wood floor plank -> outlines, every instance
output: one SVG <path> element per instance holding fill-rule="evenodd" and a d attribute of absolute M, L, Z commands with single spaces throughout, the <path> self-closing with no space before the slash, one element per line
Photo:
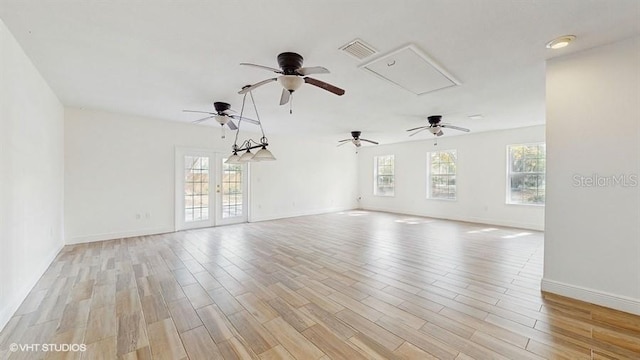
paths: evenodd
<path fill-rule="evenodd" d="M 154 359 L 173 359 L 178 360 L 187 359 L 187 355 L 177 331 L 171 319 L 165 319 L 149 325 L 148 327 L 149 335 L 149 342 L 152 354 Z"/>
<path fill-rule="evenodd" d="M 279 298 L 275 298 L 267 302 L 279 315 L 286 322 L 290 325 L 294 327 L 297 331 L 301 332 L 310 326 L 314 325 L 316 323 L 311 317 L 306 315 L 299 309 L 292 306 L 290 304 Z"/>
<path fill-rule="evenodd" d="M 283 300 L 293 306 L 297 308 L 309 303 L 309 301 L 305 298 L 283 284 L 279 282 L 276 283 L 271 285 L 270 284 L 269 289 L 277 295 L 277 297 Z"/>
<path fill-rule="evenodd" d="M 149 345 L 149 342 L 143 316 L 141 312 L 136 312 L 132 313 L 127 313 L 117 316 L 117 355 L 123 355 Z"/>
<path fill-rule="evenodd" d="M 222 358 L 226 360 L 234 360 L 259 359 L 258 355 L 255 354 L 248 346 L 244 344 L 235 337 L 233 337 L 225 341 L 217 344 L 222 355 Z"/>
<path fill-rule="evenodd" d="M 174 323 L 179 333 L 182 333 L 186 331 L 203 325 L 202 322 L 196 312 L 187 298 L 182 298 L 169 303 L 168 308 Z"/>
<path fill-rule="evenodd" d="M 209 296 L 205 290 L 205 289 L 201 287 L 198 283 L 194 283 L 186 286 L 183 286 L 183 290 L 186 296 L 189 300 L 193 308 L 196 309 L 212 304 L 213 300 Z"/>
<path fill-rule="evenodd" d="M 354 345 L 354 348 L 367 358 L 371 359 L 380 360 L 394 360 L 400 358 L 392 351 L 378 342 L 361 333 L 357 333 L 349 339 L 349 342 Z"/>
<path fill-rule="evenodd" d="M 426 320 L 420 318 L 408 312 L 398 308 L 376 298 L 372 297 L 369 297 L 361 301 L 362 303 L 367 305 L 383 314 L 385 316 L 394 318 L 407 325 L 415 329 L 421 328 L 426 322 Z"/>
<path fill-rule="evenodd" d="M 328 298 L 350 310 L 359 315 L 373 322 L 374 322 L 385 314 L 369 306 L 363 302 L 355 300 L 348 296 L 341 293 L 335 292 L 337 293 L 330 294 Z"/>
<path fill-rule="evenodd" d="M 207 331 L 203 325 L 180 334 L 182 340 L 189 359 L 192 360 L 204 360 L 222 358 L 222 355 Z"/>
<path fill-rule="evenodd" d="M 123 355 L 118 358 L 120 360 L 151 360 L 153 359 L 151 351 L 149 346 L 145 346 L 147 347 L 140 348 L 136 350 L 129 353 Z"/>
<path fill-rule="evenodd" d="M 356 334 L 355 330 L 339 319 L 335 315 L 312 303 L 310 303 L 299 309 L 301 312 L 316 323 L 321 324 L 331 330 L 333 334 L 344 341 L 352 337 Z"/>
<path fill-rule="evenodd" d="M 65 332 L 58 332 L 57 331 L 50 344 L 64 344 L 82 346 L 80 345 L 88 343 L 84 340 L 85 330 L 86 330 L 83 326 L 79 326 L 70 329 Z M 70 360 L 81 359 L 83 352 L 69 346 L 68 351 L 64 348 L 60 348 L 61 351 L 51 351 L 46 353 L 43 359 L 50 360 Z"/>
<path fill-rule="evenodd" d="M 294 358 L 303 359 L 317 359 L 325 355 L 325 354 L 310 341 L 294 328 L 281 318 L 278 317 L 264 323 L 265 328 L 270 331 L 274 337 Z"/>
<path fill-rule="evenodd" d="M 364 359 L 366 358 L 356 351 L 350 346 L 339 338 L 329 329 L 319 324 L 315 324 L 302 332 L 302 334 L 326 354 L 331 358 L 338 359 L 346 359 L 355 360 Z"/>
<path fill-rule="evenodd" d="M 167 305 L 164 300 L 160 294 L 151 294 L 141 298 L 141 302 L 142 310 L 144 315 L 145 321 L 148 324 L 152 323 L 169 318 L 171 316 L 168 309 Z"/>
<path fill-rule="evenodd" d="M 348 309 L 346 309 L 336 314 L 336 316 L 347 324 L 391 351 L 395 350 L 398 347 L 405 341 L 397 336 L 380 326 L 364 318 Z"/>
<path fill-rule="evenodd" d="M 427 333 L 418 331 L 413 328 L 394 318 L 386 317 L 386 316 L 376 322 L 376 323 L 382 327 L 426 352 L 441 359 L 453 359 L 458 354 L 457 350 L 446 343 L 438 339 L 433 337 Z"/>
<path fill-rule="evenodd" d="M 197 313 L 213 340 L 218 344 L 231 339 L 234 335 L 231 329 L 231 325 L 221 311 L 214 303 L 197 310 Z"/>
<path fill-rule="evenodd" d="M 394 351 L 395 355 L 397 355 L 400 359 L 407 360 L 419 359 L 428 360 L 438 360 L 438 358 L 424 351 L 410 343 L 405 341 L 399 348 Z"/>
<path fill-rule="evenodd" d="M 357 211 L 301 217 L 65 246 L 0 333 L 0 359 L 154 359 L 161 358 L 282 359 L 299 358 L 322 359 L 431 359 L 640 359 L 640 317 L 540 291 L 543 266 L 543 233 L 528 230 L 522 237 L 523 230 L 385 213 Z M 10 343 L 86 343 L 86 352 L 9 352 Z"/>
<path fill-rule="evenodd" d="M 271 349 L 264 352 L 260 355 L 260 360 L 296 360 L 283 346 L 277 345 Z"/>
<path fill-rule="evenodd" d="M 229 316 L 228 317 L 231 322 L 240 335 L 246 340 L 248 345 L 256 354 L 260 354 L 270 349 L 278 344 L 277 340 L 273 336 L 270 332 L 263 327 L 252 315 L 246 311 L 241 311 Z"/>
<path fill-rule="evenodd" d="M 109 337 L 101 340 L 87 345 L 86 350 L 82 354 L 82 360 L 111 360 L 116 359 L 116 337 Z"/>
<path fill-rule="evenodd" d="M 83 343 L 88 344 L 107 338 L 117 336 L 117 322 L 115 305 L 109 305 L 96 308 L 92 308 L 91 310 L 86 328 L 86 332 Z"/>
<path fill-rule="evenodd" d="M 279 316 L 277 311 L 276 311 L 267 303 L 261 300 L 257 297 L 251 292 L 246 293 L 236 297 L 237 299 L 251 315 L 260 322 L 263 323 L 267 322 Z"/>

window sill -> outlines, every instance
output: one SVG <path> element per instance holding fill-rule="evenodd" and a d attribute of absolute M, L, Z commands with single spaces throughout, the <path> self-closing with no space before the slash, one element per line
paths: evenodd
<path fill-rule="evenodd" d="M 430 200 L 440 201 L 451 202 L 457 202 L 457 198 L 452 199 L 444 198 L 436 198 L 428 197 L 425 199 Z"/>
<path fill-rule="evenodd" d="M 522 206 L 542 207 L 543 209 L 545 206 L 545 204 L 536 204 L 518 203 L 514 203 L 506 202 L 505 204 L 507 205 Z"/>

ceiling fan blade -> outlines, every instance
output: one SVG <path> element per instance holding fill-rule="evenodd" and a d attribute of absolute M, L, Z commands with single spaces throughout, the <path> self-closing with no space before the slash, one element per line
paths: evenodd
<path fill-rule="evenodd" d="M 345 139 L 338 141 L 340 143 L 347 142 L 352 140 L 350 137 L 349 139 Z"/>
<path fill-rule="evenodd" d="M 207 116 L 209 117 L 205 117 L 197 120 L 192 121 L 192 123 L 200 123 L 209 119 L 213 118 L 215 116 Z"/>
<path fill-rule="evenodd" d="M 289 91 L 283 88 L 280 101 L 280 105 L 283 105 L 289 102 L 291 94 Z"/>
<path fill-rule="evenodd" d="M 419 130 L 413 133 L 409 134 L 409 136 L 413 136 L 417 134 L 430 128 L 431 127 L 424 127 L 420 128 L 416 128 L 416 129 L 420 129 Z M 408 131 L 410 131 L 409 129 Z"/>
<path fill-rule="evenodd" d="M 336 146 L 341 146 L 347 144 L 350 139 L 347 139 L 347 141 L 340 141 L 338 145 Z"/>
<path fill-rule="evenodd" d="M 249 66 L 260 68 L 264 70 L 272 71 L 276 73 L 282 74 L 283 72 L 282 70 L 266 66 L 249 63 L 240 63 L 240 65 Z"/>
<path fill-rule="evenodd" d="M 428 126 L 423 126 L 414 128 L 410 129 L 405 130 L 407 131 L 412 131 L 422 129 L 426 129 L 430 127 Z"/>
<path fill-rule="evenodd" d="M 359 140 L 368 142 L 374 144 L 378 145 L 379 143 L 375 141 L 370 140 L 362 138 L 359 139 Z"/>
<path fill-rule="evenodd" d="M 339 96 L 343 95 L 346 91 L 335 86 L 319 80 L 309 77 L 305 77 L 304 80 L 305 82 L 323 89 L 333 93 Z"/>
<path fill-rule="evenodd" d="M 218 113 L 212 112 L 201 111 L 187 110 L 183 110 L 183 112 L 200 113 L 208 114 L 212 115 L 216 115 Z"/>
<path fill-rule="evenodd" d="M 319 66 L 315 66 L 313 67 L 305 67 L 301 68 L 296 71 L 299 74 L 303 76 L 314 74 L 329 73 L 329 70 L 323 67 Z"/>
<path fill-rule="evenodd" d="M 235 115 L 227 115 L 230 117 L 239 121 L 241 120 L 247 122 L 257 125 L 261 124 L 259 122 L 259 121 L 249 118 L 242 116 L 242 117 L 238 115 L 233 114 Z"/>
<path fill-rule="evenodd" d="M 235 123 L 230 119 L 228 119 L 227 123 L 226 123 L 231 130 L 237 130 L 237 127 Z"/>
<path fill-rule="evenodd" d="M 465 132 L 470 132 L 470 130 L 468 129 L 456 126 L 447 124 L 443 124 L 439 126 L 443 128 L 448 128 L 457 130 Z"/>
<path fill-rule="evenodd" d="M 442 136 L 444 134 L 442 130 L 439 131 L 439 132 L 434 135 L 438 136 Z"/>
<path fill-rule="evenodd" d="M 270 79 L 264 80 L 255 84 L 245 87 L 238 92 L 238 94 L 244 94 L 255 89 L 256 88 L 271 82 L 276 81 L 277 81 L 277 78 L 272 78 Z"/>

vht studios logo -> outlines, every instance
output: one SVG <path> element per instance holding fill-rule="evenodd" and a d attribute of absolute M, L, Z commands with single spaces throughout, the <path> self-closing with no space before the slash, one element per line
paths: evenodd
<path fill-rule="evenodd" d="M 574 187 L 637 187 L 639 183 L 639 179 L 638 174 L 628 174 L 603 176 L 596 173 L 589 176 L 585 176 L 578 174 L 574 174 L 572 183 Z"/>

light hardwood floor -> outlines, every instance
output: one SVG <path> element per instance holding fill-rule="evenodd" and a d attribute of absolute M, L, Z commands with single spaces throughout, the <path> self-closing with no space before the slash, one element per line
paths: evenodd
<path fill-rule="evenodd" d="M 544 236 L 541 232 L 372 212 L 355 211 L 99 242 L 65 247 L 0 335 L 0 359 L 287 359 L 579 359 L 640 359 L 640 317 L 550 295 L 540 294 Z M 86 352 L 9 351 L 9 344 L 86 344 Z"/>

